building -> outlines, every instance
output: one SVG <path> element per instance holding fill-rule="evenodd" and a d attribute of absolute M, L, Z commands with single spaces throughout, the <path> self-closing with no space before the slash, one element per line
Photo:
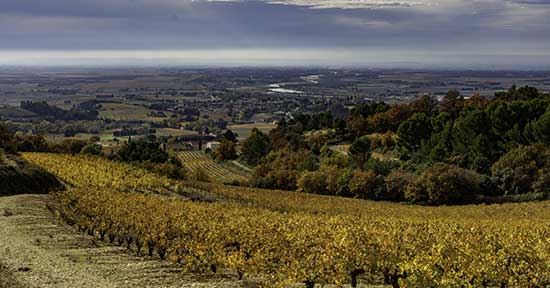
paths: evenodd
<path fill-rule="evenodd" d="M 217 148 L 220 144 L 220 142 L 215 141 L 213 142 L 208 142 L 206 145 L 206 147 L 212 150 L 218 149 Z"/>

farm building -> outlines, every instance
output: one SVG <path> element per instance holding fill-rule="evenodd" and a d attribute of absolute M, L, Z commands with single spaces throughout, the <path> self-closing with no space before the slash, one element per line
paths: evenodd
<path fill-rule="evenodd" d="M 220 142 L 215 141 L 213 142 L 208 142 L 206 145 L 206 147 L 212 150 L 215 150 L 220 144 Z"/>

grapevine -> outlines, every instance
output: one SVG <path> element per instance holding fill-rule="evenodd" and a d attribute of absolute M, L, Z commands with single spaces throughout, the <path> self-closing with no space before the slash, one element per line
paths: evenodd
<path fill-rule="evenodd" d="M 282 287 L 293 283 L 353 285 L 363 281 L 373 284 L 386 284 L 395 287 L 542 287 L 550 285 L 550 202 L 444 207 L 421 207 L 278 191 L 226 186 L 199 182 L 177 183 L 143 170 L 99 158 L 38 153 L 23 155 L 26 159 L 51 171 L 69 184 L 67 190 L 53 194 L 53 206 L 67 222 L 104 240 L 124 245 L 139 252 L 180 263 L 185 271 L 212 273 L 229 268 L 240 278 L 258 275 L 267 276 L 266 285 Z M 161 195 L 170 185 L 189 185 L 235 201 L 221 201 L 213 203 L 192 202 Z"/>

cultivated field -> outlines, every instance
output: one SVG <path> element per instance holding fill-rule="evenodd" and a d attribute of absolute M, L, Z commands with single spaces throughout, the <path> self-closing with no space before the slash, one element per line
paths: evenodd
<path fill-rule="evenodd" d="M 97 238 L 127 246 L 131 250 L 174 261 L 186 271 L 215 274 L 221 271 L 233 271 L 235 279 L 260 279 L 269 287 L 284 287 L 298 282 L 313 288 L 315 283 L 359 286 L 363 284 L 384 284 L 398 287 L 547 287 L 550 282 L 550 202 L 444 207 L 424 207 L 279 191 L 226 186 L 218 184 L 174 181 L 128 165 L 91 157 L 33 153 L 23 155 L 30 162 L 43 166 L 71 185 L 67 191 L 54 195 L 54 208 L 67 222 Z M 192 202 L 176 194 L 191 188 L 214 197 L 214 202 Z"/>
<path fill-rule="evenodd" d="M 102 103 L 102 107 L 99 111 L 99 117 L 102 118 L 116 120 L 121 120 L 132 121 L 137 120 L 158 121 L 162 121 L 163 118 L 154 117 L 150 117 L 148 114 L 154 111 L 150 109 L 137 105 L 118 103 Z"/>
<path fill-rule="evenodd" d="M 209 175 L 210 181 L 221 183 L 229 183 L 235 181 L 240 181 L 242 182 L 247 180 L 243 173 L 239 173 L 235 169 L 231 169 L 226 165 L 221 164 L 216 162 L 206 154 L 202 151 L 184 151 L 178 153 L 178 157 L 183 165 L 188 171 L 192 172 L 198 169 L 202 170 Z"/>
<path fill-rule="evenodd" d="M 242 282 L 232 281 L 226 277 L 202 276 L 188 273 L 183 274 L 180 265 L 151 257 L 142 257 L 122 246 L 113 245 L 107 242 L 102 242 L 86 233 L 81 233 L 74 227 L 69 226 L 47 208 L 47 204 L 50 199 L 49 195 L 16 195 L 18 196 L 0 197 L 0 211 L 9 211 L 10 215 L 0 212 L 0 266 L 0 288 L 26 288 L 30 287 L 51 288 L 72 288 L 81 287 L 112 288 L 127 287 L 228 288 L 246 287 Z"/>
<path fill-rule="evenodd" d="M 253 128 L 256 128 L 262 132 L 267 134 L 270 131 L 275 128 L 276 128 L 276 124 L 266 123 L 252 123 L 250 124 L 244 124 L 230 125 L 228 128 L 232 130 L 234 132 L 238 134 L 240 140 L 241 139 L 245 139 L 250 136 L 250 134 Z"/>

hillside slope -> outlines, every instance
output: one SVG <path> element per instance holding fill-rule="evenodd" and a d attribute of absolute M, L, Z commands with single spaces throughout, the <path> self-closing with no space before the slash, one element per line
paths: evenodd
<path fill-rule="evenodd" d="M 0 149 L 0 196 L 28 193 L 37 194 L 44 194 L 53 189 L 59 189 L 63 187 L 62 183 L 58 181 L 56 177 L 50 173 L 34 165 L 28 163 L 15 155 L 5 153 Z"/>
<path fill-rule="evenodd" d="M 183 274 L 180 267 L 173 263 L 139 256 L 134 253 L 127 253 L 125 248 L 106 244 L 86 234 L 82 234 L 61 221 L 46 208 L 47 195 L 18 195 L 14 196 L 0 197 L 0 211 L 4 211 L 0 216 L 0 287 L 54 287 L 58 288 L 81 287 L 228 287 L 250 287 L 246 283 L 237 281 L 226 281 L 223 276 L 211 277 L 205 280 L 194 274 Z"/>

